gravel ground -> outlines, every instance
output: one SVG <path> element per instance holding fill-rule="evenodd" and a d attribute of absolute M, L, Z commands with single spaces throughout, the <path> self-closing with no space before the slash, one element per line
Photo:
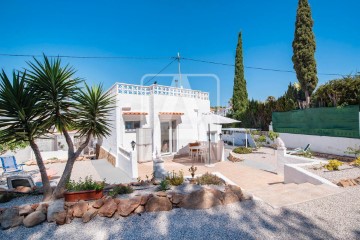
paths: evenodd
<path fill-rule="evenodd" d="M 15 198 L 8 202 L 4 203 L 0 203 L 0 208 L 7 208 L 15 206 L 19 206 L 25 204 L 31 204 L 38 203 L 42 201 L 43 195 L 27 195 L 29 196 L 24 196 Z"/>
<path fill-rule="evenodd" d="M 31 228 L 19 227 L 0 232 L 0 239 L 112 239 L 360 239 L 360 187 L 353 187 L 339 194 L 316 200 L 280 209 L 274 209 L 266 204 L 256 201 L 247 201 L 205 210 L 196 210 L 175 209 L 169 212 L 145 213 L 140 216 L 136 215 L 126 218 L 120 218 L 119 220 L 97 217 L 85 224 L 76 218 L 71 224 L 59 226 L 53 223 L 46 223 Z"/>
<path fill-rule="evenodd" d="M 347 165 L 340 166 L 339 171 L 329 171 L 323 168 L 317 169 L 321 166 L 319 165 L 313 165 L 311 166 L 307 166 L 303 168 L 306 169 L 306 170 L 335 183 L 336 183 L 343 179 L 353 179 L 359 177 L 360 177 L 360 168 Z M 313 168 L 315 167 L 316 169 Z"/>

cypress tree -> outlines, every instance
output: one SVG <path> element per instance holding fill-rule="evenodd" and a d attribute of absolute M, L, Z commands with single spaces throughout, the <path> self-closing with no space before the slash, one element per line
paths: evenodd
<path fill-rule="evenodd" d="M 248 105 L 248 97 L 246 85 L 246 81 L 244 75 L 243 55 L 242 46 L 242 34 L 240 31 L 238 38 L 238 42 L 236 50 L 235 67 L 235 72 L 234 83 L 233 92 L 232 103 L 233 111 L 237 117 L 246 110 L 246 109 Z"/>
<path fill-rule="evenodd" d="M 294 65 L 294 69 L 301 87 L 305 94 L 305 104 L 308 108 L 310 104 L 310 97 L 316 87 L 318 82 L 316 65 L 315 56 L 316 45 L 315 38 L 312 28 L 314 23 L 311 15 L 311 11 L 310 6 L 307 0 L 299 0 L 298 5 L 296 18 L 294 39 L 292 44 L 293 48 L 293 55 L 292 60 Z"/>

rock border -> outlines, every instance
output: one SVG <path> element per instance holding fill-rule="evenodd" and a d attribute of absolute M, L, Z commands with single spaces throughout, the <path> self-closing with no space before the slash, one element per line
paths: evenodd
<path fill-rule="evenodd" d="M 204 187 L 199 190 L 193 191 L 187 194 L 178 193 L 173 191 L 165 192 L 156 192 L 151 194 L 137 195 L 131 198 L 113 198 L 109 196 L 105 196 L 95 201 L 65 202 L 62 198 L 55 201 L 24 205 L 4 209 L 0 209 L 0 222 L 2 230 L 22 225 L 26 227 L 32 227 L 46 221 L 51 222 L 55 222 L 57 225 L 70 224 L 74 218 L 81 218 L 84 223 L 88 222 L 96 216 L 118 219 L 121 217 L 127 217 L 134 214 L 140 215 L 146 212 L 150 212 L 169 211 L 175 208 L 196 209 L 208 209 L 220 205 L 224 205 L 246 200 L 252 199 L 251 196 L 246 196 L 243 192 L 240 187 L 233 185 L 227 185 L 224 191 Z"/>

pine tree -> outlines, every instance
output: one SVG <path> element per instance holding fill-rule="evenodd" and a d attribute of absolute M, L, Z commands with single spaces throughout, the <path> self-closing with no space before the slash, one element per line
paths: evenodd
<path fill-rule="evenodd" d="M 298 5 L 295 27 L 294 39 L 292 44 L 293 48 L 293 55 L 292 59 L 297 77 L 302 89 L 305 94 L 305 103 L 306 107 L 310 107 L 310 98 L 318 82 L 316 65 L 315 56 L 316 45 L 315 38 L 314 34 L 312 30 L 314 22 L 311 15 L 311 11 L 310 6 L 307 0 L 299 0 Z"/>
<path fill-rule="evenodd" d="M 246 81 L 244 75 L 244 71 L 242 45 L 242 34 L 240 31 L 238 38 L 238 42 L 236 50 L 235 66 L 235 70 L 234 85 L 233 90 L 232 105 L 235 116 L 238 116 L 245 111 L 248 105 L 248 97 L 246 85 Z"/>

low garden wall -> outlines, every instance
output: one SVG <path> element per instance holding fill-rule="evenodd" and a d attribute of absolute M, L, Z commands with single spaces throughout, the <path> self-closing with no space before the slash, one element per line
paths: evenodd
<path fill-rule="evenodd" d="M 310 165 L 325 163 L 327 161 L 321 161 L 303 157 L 298 156 L 294 156 L 286 153 L 286 147 L 279 147 L 277 150 L 277 174 L 284 175 L 284 183 L 294 183 L 298 184 L 307 182 L 316 185 L 325 184 L 333 187 L 337 187 L 336 185 L 325 179 L 302 168 L 303 166 Z"/>
<path fill-rule="evenodd" d="M 116 167 L 120 168 L 120 169 L 128 175 L 131 179 L 135 179 L 138 178 L 138 165 L 136 157 L 136 151 L 132 151 L 128 152 L 128 151 L 119 147 L 118 159 L 117 160 Z"/>
<path fill-rule="evenodd" d="M 360 147 L 360 139 L 353 138 L 333 137 L 325 136 L 307 135 L 301 134 L 279 133 L 281 138 L 284 142 L 287 148 L 296 148 L 300 147 L 303 148 L 307 146 L 307 144 L 311 144 L 310 149 L 312 151 L 321 153 L 325 153 L 343 156 L 343 155 L 348 156 L 355 156 L 350 154 L 345 153 L 348 147 Z"/>

